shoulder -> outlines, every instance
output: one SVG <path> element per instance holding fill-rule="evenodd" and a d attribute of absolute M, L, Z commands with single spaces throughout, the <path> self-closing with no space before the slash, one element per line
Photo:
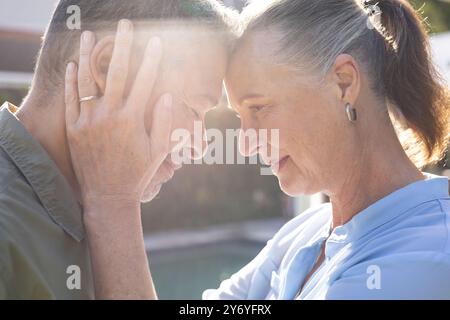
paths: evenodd
<path fill-rule="evenodd" d="M 17 239 L 23 238 L 25 231 L 23 227 L 25 221 L 41 207 L 39 199 L 26 179 L 9 159 L 0 147 L 0 250 L 6 250 L 5 246 Z"/>
<path fill-rule="evenodd" d="M 11 211 L 21 206 L 26 206 L 32 203 L 34 204 L 39 201 L 32 187 L 24 176 L 15 165 L 6 153 L 0 148 L 0 217 L 11 212 Z"/>
<path fill-rule="evenodd" d="M 443 199 L 439 200 L 439 204 L 441 209 L 442 219 L 444 224 L 444 228 L 446 236 L 446 239 L 444 248 L 444 252 L 450 255 L 450 198 L 446 199 Z"/>
<path fill-rule="evenodd" d="M 449 241 L 450 219 L 450 199 L 442 198 L 423 203 L 409 210 L 404 216 L 400 216 L 372 232 L 361 242 L 361 246 L 352 246 L 353 253 L 352 258 L 342 265 L 327 294 L 327 299 L 450 299 L 450 248 Z"/>
<path fill-rule="evenodd" d="M 10 185 L 14 183 L 16 179 L 21 177 L 21 175 L 19 171 L 9 157 L 0 146 L 0 195 L 6 191 L 9 187 Z"/>
<path fill-rule="evenodd" d="M 22 206 L 26 207 L 32 204 L 40 203 L 32 187 L 25 177 L 15 165 L 6 153 L 0 147 L 0 216 L 9 212 L 13 209 Z"/>
<path fill-rule="evenodd" d="M 327 299 L 450 299 L 450 255 L 434 252 L 424 251 L 422 252 L 411 252 L 394 254 L 367 260 L 357 264 L 348 269 L 337 279 L 332 283 L 327 293 Z"/>
<path fill-rule="evenodd" d="M 407 213 L 407 217 L 399 217 L 389 222 L 381 228 L 375 230 L 369 234 L 367 241 L 363 241 L 364 247 L 361 249 L 366 257 L 380 257 L 385 255 L 400 254 L 410 254 L 416 252 L 432 252 L 437 254 L 450 255 L 450 199 L 436 199 L 422 204 L 412 209 Z"/>

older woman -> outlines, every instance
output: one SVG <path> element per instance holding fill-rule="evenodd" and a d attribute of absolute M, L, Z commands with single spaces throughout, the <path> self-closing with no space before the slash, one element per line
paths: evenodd
<path fill-rule="evenodd" d="M 448 94 L 439 82 L 429 56 L 427 35 L 413 8 L 404 0 L 385 0 L 361 3 L 354 0 L 280 0 L 255 2 L 244 13 L 246 28 L 231 58 L 226 79 L 226 86 L 231 106 L 240 115 L 243 133 L 250 129 L 278 129 L 280 138 L 276 146 L 253 141 L 241 141 L 241 151 L 248 156 L 260 152 L 272 166 L 283 191 L 290 195 L 310 194 L 322 191 L 330 197 L 329 203 L 308 210 L 284 226 L 254 260 L 214 290 L 204 292 L 205 299 L 410 299 L 425 298 L 450 299 L 450 244 L 448 236 L 450 225 L 450 201 L 447 178 L 420 172 L 422 167 L 441 158 L 445 148 L 449 131 Z M 104 202 L 101 194 L 88 204 L 88 228 L 93 236 L 93 256 L 108 260 L 104 253 L 126 257 L 140 254 L 141 245 L 124 245 L 120 234 L 116 233 L 117 250 L 108 250 L 101 237 L 120 228 L 120 219 L 138 220 L 139 210 L 136 200 L 125 198 L 118 194 L 111 203 Z M 114 277 L 101 280 L 108 296 L 155 297 L 155 292 L 140 290 L 152 281 L 148 273 L 141 275 L 142 287 L 114 283 Z M 98 171 L 107 172 L 108 167 L 88 166 L 78 163 L 76 168 L 86 176 L 99 176 Z M 104 190 L 112 182 L 91 179 L 81 186 L 89 190 Z M 139 222 L 128 223 L 124 235 L 140 231 Z M 74 157 L 86 151 L 79 142 L 72 151 Z M 267 156 L 267 150 L 274 148 L 278 157 Z M 125 266 L 123 272 L 136 271 L 136 266 Z M 95 125 L 78 132 L 82 141 L 82 132 L 95 130 Z M 104 271 L 114 270 L 115 266 L 104 263 Z M 93 149 L 90 154 L 97 153 L 94 142 L 85 146 Z M 98 153 L 96 159 L 109 156 L 103 145 L 102 157 Z M 122 178 L 129 183 L 126 170 L 124 165 Z M 125 124 L 112 130 L 127 130 Z"/>

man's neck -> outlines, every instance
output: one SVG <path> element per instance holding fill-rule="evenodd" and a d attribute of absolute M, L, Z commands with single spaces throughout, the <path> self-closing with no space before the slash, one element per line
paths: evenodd
<path fill-rule="evenodd" d="M 78 199 L 79 197 L 78 186 L 71 162 L 69 150 L 66 135 L 65 112 L 65 106 L 63 98 L 47 98 L 43 95 L 37 95 L 32 90 L 21 106 L 16 115 L 27 130 L 43 147 L 65 177 Z"/>

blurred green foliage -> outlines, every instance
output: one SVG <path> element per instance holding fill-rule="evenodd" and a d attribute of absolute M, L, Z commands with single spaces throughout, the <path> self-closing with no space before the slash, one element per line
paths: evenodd
<path fill-rule="evenodd" d="M 429 32 L 433 34 L 443 32 L 450 30 L 450 2 L 446 2 L 437 0 L 431 0 L 427 1 L 421 0 L 410 0 L 414 7 L 420 11 L 422 15 L 426 20 L 429 27 Z"/>

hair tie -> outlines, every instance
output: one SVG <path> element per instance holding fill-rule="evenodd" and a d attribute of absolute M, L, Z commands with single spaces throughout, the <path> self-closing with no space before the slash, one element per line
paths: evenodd
<path fill-rule="evenodd" d="M 363 8 L 363 9 L 368 17 L 367 20 L 367 28 L 372 30 L 375 29 L 381 30 L 382 28 L 382 21 L 381 16 L 382 12 L 380 7 L 379 5 L 380 1 L 376 0 L 366 0 L 362 2 Z"/>
<path fill-rule="evenodd" d="M 363 3 L 363 7 L 369 17 L 380 15 L 382 12 L 379 5 L 380 0 L 364 0 Z"/>

